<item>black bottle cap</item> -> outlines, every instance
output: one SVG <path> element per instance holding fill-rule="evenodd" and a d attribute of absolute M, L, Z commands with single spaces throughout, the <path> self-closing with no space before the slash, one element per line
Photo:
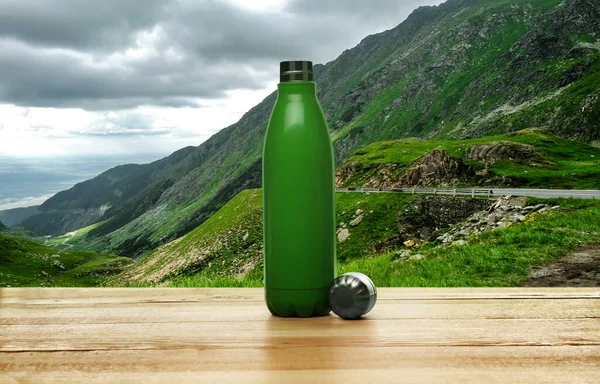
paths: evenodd
<path fill-rule="evenodd" d="M 289 82 L 306 82 L 313 81 L 313 63 L 310 61 L 285 61 L 280 64 L 280 83 Z"/>
<path fill-rule="evenodd" d="M 357 319 L 371 310 L 374 306 L 376 302 L 377 294 L 375 285 L 369 277 L 361 273 L 352 272 L 342 275 L 333 280 L 329 288 L 329 303 L 332 310 L 335 314 L 344 319 Z"/>

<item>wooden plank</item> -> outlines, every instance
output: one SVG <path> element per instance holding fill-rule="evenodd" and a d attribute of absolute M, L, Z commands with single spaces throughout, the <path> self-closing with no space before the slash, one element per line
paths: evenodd
<path fill-rule="evenodd" d="M 222 305 L 217 303 L 204 303 L 200 305 L 188 302 L 164 302 L 159 304 L 139 303 L 131 303 L 125 306 L 115 302 L 108 304 L 98 304 L 93 307 L 99 310 L 90 318 L 90 308 L 75 306 L 63 306 L 59 303 L 43 306 L 43 311 L 34 305 L 14 305 L 3 307 L 0 313 L 0 325 L 18 324 L 22 325 L 80 324 L 110 324 L 116 321 L 120 323 L 142 323 L 234 321 L 230 315 L 222 310 Z M 516 300 L 494 299 L 494 305 L 489 305 L 489 300 L 479 299 L 475 300 L 451 300 L 401 301 L 395 302 L 383 300 L 378 303 L 376 309 L 365 317 L 369 319 L 473 319 L 572 319 L 597 317 L 600 310 L 587 299 L 557 300 Z M 228 308 L 236 311 L 246 321 L 260 321 L 269 315 L 262 304 L 237 302 L 228 304 Z M 136 311 L 136 316 L 128 315 L 132 310 Z"/>
<path fill-rule="evenodd" d="M 190 301 L 194 302 L 203 301 L 225 301 L 229 302 L 244 301 L 263 302 L 263 289 L 257 288 L 119 288 L 0 288 L 0 306 L 23 302 L 32 302 L 36 304 L 50 304 L 56 300 L 60 300 L 63 305 L 69 303 L 69 299 L 74 299 L 78 305 L 89 301 L 95 304 L 116 301 L 120 303 L 145 301 L 150 302 L 175 301 Z M 539 298 L 563 298 L 567 299 L 580 298 L 587 298 L 596 299 L 600 298 L 600 288 L 547 288 L 527 287 L 525 288 L 378 288 L 379 300 L 412 300 L 463 299 L 467 300 L 497 298 L 516 299 Z"/>
<path fill-rule="evenodd" d="M 40 378 L 69 373 L 70 378 L 79 380 L 85 377 L 101 378 L 108 381 L 107 377 L 118 378 L 119 374 L 136 381 L 162 377 L 156 374 L 169 372 L 172 378 L 183 378 L 179 375 L 193 372 L 198 374 L 197 378 L 232 381 L 251 378 L 260 381 L 264 379 L 279 380 L 302 377 L 321 383 L 324 377 L 344 378 L 352 382 L 362 381 L 373 382 L 374 377 L 384 382 L 447 380 L 451 381 L 478 382 L 518 381 L 537 382 L 544 378 L 548 381 L 582 382 L 600 377 L 596 366 L 600 358 L 600 347 L 495 347 L 491 348 L 471 347 L 414 347 L 366 348 L 361 346 L 345 348 L 332 347 L 297 347 L 273 346 L 258 350 L 245 348 L 233 349 L 186 349 L 145 351 L 142 356 L 138 351 L 100 351 L 6 354 L 0 362 L 0 372 L 10 371 L 13 378 L 25 372 L 35 374 Z"/>
<path fill-rule="evenodd" d="M 266 337 L 286 337 L 295 338 L 298 345 L 316 345 L 338 343 L 340 347 L 356 345 L 373 346 L 436 345 L 443 346 L 464 345 L 600 345 L 600 319 L 554 320 L 437 320 L 423 319 L 396 321 L 367 320 L 360 322 L 346 322 L 333 318 L 310 323 L 295 321 L 255 321 L 251 322 L 235 321 L 205 322 L 105 324 L 29 325 L 1 325 L 0 351 L 70 350 L 152 349 L 201 346 L 205 348 L 214 348 L 223 344 L 233 347 L 247 345 L 257 348 L 264 347 Z"/>
<path fill-rule="evenodd" d="M 270 316 L 263 302 L 263 289 L 35 289 L 0 289 L 0 382 L 102 381 L 107 382 L 179 382 L 183 381 L 226 382 L 319 382 L 339 379 L 349 382 L 441 382 L 452 381 L 473 382 L 600 382 L 600 289 L 379 289 L 380 301 L 365 320 L 345 321 L 333 316 L 310 319 L 283 319 Z"/>

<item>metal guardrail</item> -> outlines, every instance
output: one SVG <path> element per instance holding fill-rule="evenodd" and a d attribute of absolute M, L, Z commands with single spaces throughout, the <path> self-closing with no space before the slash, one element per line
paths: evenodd
<path fill-rule="evenodd" d="M 380 189 L 376 188 L 338 188 L 335 192 L 346 192 L 369 193 L 399 193 L 422 194 L 445 195 L 449 195 L 453 196 L 464 195 L 475 197 L 476 196 L 485 196 L 489 197 L 495 194 L 492 189 L 466 189 L 462 188 L 450 189 L 428 188 L 384 188 Z"/>
<path fill-rule="evenodd" d="M 452 189 L 432 188 L 338 188 L 337 192 L 375 193 L 396 193 L 427 194 L 453 196 L 483 196 L 487 197 L 508 195 L 545 198 L 568 198 L 591 199 L 600 199 L 600 190 L 563 190 L 541 189 L 505 189 L 459 188 Z"/>

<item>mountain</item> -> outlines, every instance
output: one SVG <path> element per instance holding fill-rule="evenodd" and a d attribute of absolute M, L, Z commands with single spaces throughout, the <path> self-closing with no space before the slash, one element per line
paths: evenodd
<path fill-rule="evenodd" d="M 589 141 L 599 140 L 598 119 L 600 115 L 600 3 L 594 0 L 472 1 L 448 1 L 440 6 L 418 9 L 407 21 L 393 30 L 364 40 L 358 48 L 364 45 L 377 67 L 349 88 L 338 108 L 332 109 L 332 124 L 339 154 L 342 159 L 354 149 L 374 141 L 416 136 L 430 138 L 435 137 L 468 138 L 513 131 L 534 126 L 548 126 L 553 132 L 565 137 Z M 371 50 L 379 44 L 387 49 L 384 54 Z M 345 55 L 360 60 L 352 50 Z M 407 30 L 412 20 L 414 28 Z"/>
<path fill-rule="evenodd" d="M 90 180 L 78 184 L 68 190 L 57 193 L 37 208 L 37 213 L 25 219 L 21 224 L 30 229 L 40 233 L 54 235 L 62 234 L 88 225 L 98 221 L 102 218 L 109 217 L 115 213 L 122 205 L 126 201 L 137 195 L 152 196 L 155 189 L 161 189 L 163 183 L 168 182 L 163 176 L 172 172 L 173 166 L 190 153 L 193 147 L 187 147 L 176 152 L 168 157 L 146 165 L 129 164 L 115 167 Z"/>
<path fill-rule="evenodd" d="M 96 286 L 105 281 L 107 277 L 121 272 L 123 268 L 133 261 L 129 258 L 85 252 L 66 250 L 57 250 L 26 239 L 0 234 L 0 287 L 13 286 Z"/>
<path fill-rule="evenodd" d="M 368 37 L 330 63 L 315 66 L 318 94 L 332 131 L 337 161 L 341 163 L 357 149 L 377 141 L 401 139 L 407 137 L 464 139 L 509 132 L 535 126 L 547 126 L 551 131 L 564 137 L 593 142 L 600 140 L 600 3 L 596 0 L 450 0 L 438 6 L 418 8 L 396 28 Z M 186 148 L 158 162 L 125 170 L 113 180 L 105 174 L 57 195 L 39 207 L 41 212 L 27 219 L 23 225 L 30 229 L 47 234 L 58 234 L 96 222 L 100 223 L 86 235 L 85 246 L 91 249 L 131 256 L 139 255 L 193 230 L 243 189 L 260 187 L 261 181 L 260 157 L 267 122 L 276 97 L 274 93 L 243 116 L 239 122 L 221 131 L 196 148 Z"/>
<path fill-rule="evenodd" d="M 38 206 L 29 206 L 31 207 L 16 208 L 4 210 L 0 210 L 0 221 L 4 222 L 7 227 L 12 227 L 22 222 L 31 216 L 38 212 Z"/>
<path fill-rule="evenodd" d="M 0 232 L 6 232 L 10 229 L 6 226 L 5 226 L 0 220 Z"/>

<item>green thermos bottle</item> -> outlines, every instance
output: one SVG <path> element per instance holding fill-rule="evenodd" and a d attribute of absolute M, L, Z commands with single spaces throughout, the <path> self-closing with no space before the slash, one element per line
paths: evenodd
<path fill-rule="evenodd" d="M 307 61 L 281 62 L 281 80 L 278 86 L 278 97 L 269 122 L 264 145 L 263 160 L 263 206 L 265 297 L 268 308 L 273 315 L 285 317 L 307 317 L 327 315 L 330 311 L 328 300 L 328 288 L 336 274 L 334 157 L 330 134 L 323 112 L 316 95 L 316 85 L 313 81 L 312 63 Z"/>

